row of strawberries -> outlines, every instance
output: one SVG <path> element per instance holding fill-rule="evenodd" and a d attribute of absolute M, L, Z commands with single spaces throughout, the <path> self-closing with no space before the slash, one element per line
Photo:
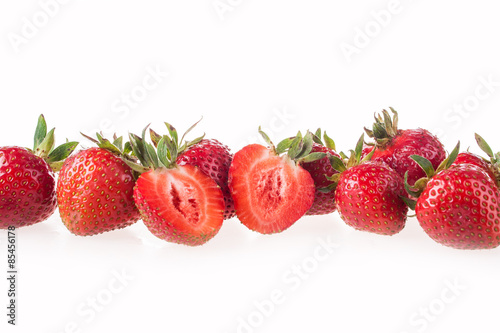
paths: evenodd
<path fill-rule="evenodd" d="M 71 233 L 82 236 L 94 235 L 126 227 L 141 219 L 154 235 L 170 242 L 194 246 L 204 244 L 217 234 L 225 220 L 236 216 L 249 229 L 265 234 L 281 232 L 288 228 L 303 216 L 329 214 L 337 210 L 344 221 L 355 229 L 385 235 L 393 235 L 404 229 L 409 209 L 413 210 L 424 231 L 438 243 L 458 249 L 486 249 L 500 246 L 499 158 L 478 134 L 476 140 L 489 159 L 483 158 L 468 152 L 459 152 L 459 143 L 448 156 L 441 142 L 426 129 L 398 129 L 398 113 L 391 108 L 392 115 L 386 110 L 375 116 L 373 127 L 364 131 L 370 138 L 366 144 L 363 134 L 349 156 L 335 151 L 334 140 L 320 130 L 284 139 L 275 145 L 266 134 L 259 130 L 268 145 L 250 144 L 232 155 L 227 147 L 216 140 L 202 137 L 189 141 L 185 138 L 194 125 L 181 137 L 172 125 L 165 123 L 168 133 L 161 135 L 146 127 L 140 136 L 131 133 L 127 142 L 121 137 L 108 140 L 97 133 L 95 139 L 87 136 L 96 146 L 73 153 L 79 143 L 71 141 L 55 148 L 54 129 L 48 131 L 44 116 L 39 117 L 33 148 L 0 147 L 0 228 L 28 226 L 48 219 L 59 206 L 60 218 Z M 54 172 L 60 172 L 57 181 Z"/>

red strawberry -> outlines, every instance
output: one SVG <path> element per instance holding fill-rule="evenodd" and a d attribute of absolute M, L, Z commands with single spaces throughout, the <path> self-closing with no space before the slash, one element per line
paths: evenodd
<path fill-rule="evenodd" d="M 166 136 L 161 137 L 152 131 L 152 137 L 157 149 L 145 141 L 145 129 L 142 138 L 135 135 L 130 135 L 131 142 L 134 153 L 139 159 L 142 166 L 129 163 L 137 171 L 142 172 L 137 181 L 134 191 L 134 198 L 144 223 L 155 236 L 170 242 L 193 246 L 202 245 L 212 238 L 217 234 L 223 223 L 224 205 L 223 193 L 215 181 L 204 173 L 199 167 L 187 164 L 181 166 L 176 164 L 178 153 L 178 144 L 175 129 L 167 124 L 173 138 Z M 195 142 L 188 142 L 184 145 L 189 146 L 201 140 L 196 138 Z"/>
<path fill-rule="evenodd" d="M 352 167 L 343 172 L 340 177 L 335 192 L 335 199 L 341 218 L 349 225 L 358 230 L 367 231 L 379 234 L 388 235 L 393 235 L 401 231 L 405 225 L 408 208 L 401 197 L 405 195 L 404 182 L 401 176 L 383 162 L 377 161 L 368 161 Z"/>
<path fill-rule="evenodd" d="M 247 145 L 235 154 L 229 172 L 229 184 L 234 201 L 237 216 L 242 223 L 250 229 L 265 234 L 271 234 L 286 230 L 309 210 L 313 204 L 315 191 L 314 182 L 310 174 L 295 161 L 305 161 L 312 147 L 312 135 L 306 135 L 303 141 L 301 135 L 294 139 L 284 139 L 285 144 L 280 143 L 276 149 L 267 136 L 261 132 L 270 146 L 269 148 L 258 144 Z M 324 154 L 318 153 L 314 156 L 323 158 Z M 288 149 L 288 154 L 279 155 Z"/>
<path fill-rule="evenodd" d="M 411 156 L 425 172 L 427 176 L 417 181 L 413 188 L 407 187 L 408 193 L 417 198 L 415 205 L 415 210 L 418 221 L 426 233 L 434 240 L 443 245 L 459 249 L 485 249 L 497 247 L 500 243 L 500 207 L 498 202 L 500 194 L 499 190 L 495 182 L 482 167 L 471 164 L 453 164 L 458 156 L 459 143 L 436 171 L 429 160 L 419 156 Z"/>
<path fill-rule="evenodd" d="M 95 141 L 99 147 L 95 147 L 83 150 L 75 154 L 64 163 L 59 176 L 57 187 L 59 210 L 62 221 L 71 233 L 81 236 L 89 236 L 127 227 L 139 220 L 139 213 L 135 206 L 133 198 L 133 189 L 135 182 L 133 170 L 124 161 L 126 153 L 121 151 L 121 137 L 112 144 L 99 136 L 99 141 Z"/>
<path fill-rule="evenodd" d="M 224 219 L 228 219 L 234 217 L 235 215 L 234 203 L 228 185 L 228 175 L 229 169 L 232 159 L 232 155 L 227 146 L 214 139 L 204 139 L 199 142 L 189 147 L 183 152 L 181 153 L 177 159 L 177 163 L 179 166 L 184 165 L 192 165 L 200 168 L 200 170 L 214 180 L 219 186 L 223 192 L 225 204 Z"/>
<path fill-rule="evenodd" d="M 408 207 L 406 203 L 406 195 L 403 178 L 394 170 L 382 161 L 370 161 L 373 152 L 361 159 L 364 139 L 364 134 L 359 140 L 347 163 L 335 156 L 331 156 L 330 160 L 333 168 L 341 173 L 330 178 L 334 181 L 335 195 L 335 201 L 341 218 L 350 226 L 358 230 L 385 235 L 393 235 L 401 231 L 404 227 L 406 222 Z"/>
<path fill-rule="evenodd" d="M 462 164 L 440 172 L 430 179 L 425 189 L 418 199 L 415 210 L 419 223 L 427 234 L 434 240 L 443 245 L 459 249 L 485 249 L 494 248 L 500 245 L 500 210 L 498 201 L 500 196 L 499 189 L 489 175 L 482 169 L 470 164 Z"/>
<path fill-rule="evenodd" d="M 321 159 L 310 162 L 302 163 L 301 166 L 307 171 L 308 171 L 313 179 L 316 189 L 314 201 L 312 206 L 306 213 L 306 215 L 319 215 L 330 214 L 336 210 L 336 206 L 334 201 L 335 191 L 322 191 L 334 182 L 327 178 L 339 172 L 332 168 L 328 156 L 326 156 Z M 333 141 L 324 132 L 325 145 L 321 140 L 321 129 L 316 132 L 315 138 L 316 142 L 313 143 L 311 152 L 319 152 L 340 157 L 335 151 L 335 147 Z"/>
<path fill-rule="evenodd" d="M 17 147 L 0 147 L 0 229 L 6 229 L 10 226 L 19 227 L 27 226 L 44 221 L 52 215 L 57 206 L 54 171 L 58 170 L 63 160 L 70 155 L 78 143 L 74 142 L 69 142 L 54 149 L 54 128 L 48 134 L 44 116 L 40 115 L 35 135 L 35 142 L 33 150 Z"/>
<path fill-rule="evenodd" d="M 159 238 L 176 243 L 194 246 L 203 244 L 215 236 L 222 226 L 224 205 L 222 193 L 215 182 L 198 168 L 190 165 L 184 165 L 169 169 L 161 168 L 143 173 L 138 179 L 134 193 L 135 200 L 145 224 L 152 233 Z"/>
<path fill-rule="evenodd" d="M 458 165 L 469 164 L 474 165 L 484 170 L 492 179 L 496 179 L 495 175 L 492 170 L 490 166 L 492 165 L 479 156 L 469 152 L 461 152 L 463 153 L 459 153 L 456 159 L 453 163 L 452 165 Z"/>
<path fill-rule="evenodd" d="M 430 160 L 435 169 L 445 159 L 446 153 L 440 140 L 425 129 L 414 129 L 398 130 L 398 116 L 396 111 L 391 108 L 395 118 L 391 119 L 389 113 L 385 110 L 382 111 L 384 117 L 378 116 L 372 130 L 365 129 L 367 133 L 370 137 L 374 138 L 377 147 L 371 160 L 380 160 L 386 163 L 403 177 L 408 170 L 408 182 L 411 186 L 419 179 L 425 176 L 425 174 L 415 161 L 410 158 L 411 155 L 418 155 Z"/>

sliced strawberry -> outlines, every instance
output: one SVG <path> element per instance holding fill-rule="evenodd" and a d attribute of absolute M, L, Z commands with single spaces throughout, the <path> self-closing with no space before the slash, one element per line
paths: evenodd
<path fill-rule="evenodd" d="M 291 160 L 287 155 L 279 156 L 270 149 L 258 144 L 251 144 L 238 151 L 235 155 L 229 171 L 229 184 L 235 204 L 236 213 L 240 221 L 250 229 L 264 234 L 268 234 L 280 232 L 288 228 L 308 211 L 313 204 L 315 191 L 314 181 L 308 172 Z"/>
<path fill-rule="evenodd" d="M 194 246 L 203 244 L 215 236 L 221 227 L 223 222 L 224 202 L 222 192 L 216 183 L 196 167 L 189 165 L 173 167 L 172 169 L 160 168 L 143 173 L 137 181 L 134 191 L 134 197 L 144 222 L 150 231 L 156 236 L 167 241 Z"/>

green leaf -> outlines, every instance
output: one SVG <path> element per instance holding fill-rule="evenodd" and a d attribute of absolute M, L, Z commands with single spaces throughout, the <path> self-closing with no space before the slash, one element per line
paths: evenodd
<path fill-rule="evenodd" d="M 363 133 L 360 138 L 359 138 L 355 148 L 355 154 L 356 162 L 359 162 L 361 158 L 363 148 L 364 140 L 364 133 Z"/>
<path fill-rule="evenodd" d="M 373 128 L 373 137 L 379 139 L 383 138 L 387 138 L 389 135 L 384 125 L 380 123 L 374 123 Z"/>
<path fill-rule="evenodd" d="M 180 142 L 182 143 L 183 142 L 186 135 L 204 118 L 202 116 L 202 118 L 190 127 L 188 129 L 183 135 L 181 138 Z"/>
<path fill-rule="evenodd" d="M 144 157 L 145 153 L 144 152 L 145 148 L 142 139 L 136 135 L 132 133 L 129 133 L 129 140 L 134 156 L 136 156 L 142 165 L 147 168 L 152 167 Z"/>
<path fill-rule="evenodd" d="M 38 147 L 43 141 L 45 138 L 47 134 L 47 125 L 44 117 L 42 113 L 38 119 L 37 127 L 36 128 L 34 138 L 34 146 L 33 151 L 36 151 Z"/>
<path fill-rule="evenodd" d="M 145 143 L 146 148 L 147 152 L 147 155 L 151 162 L 153 167 L 155 169 L 159 167 L 159 163 L 157 154 L 156 153 L 155 149 L 152 144 L 148 143 Z"/>
<path fill-rule="evenodd" d="M 121 156 L 122 154 L 122 153 L 119 148 L 112 144 L 108 139 L 104 139 L 98 134 L 97 133 L 100 142 L 96 145 L 101 148 L 107 150 L 116 155 Z"/>
<path fill-rule="evenodd" d="M 296 156 L 302 151 L 303 145 L 302 135 L 299 130 L 299 132 L 298 133 L 292 142 L 287 154 L 293 160 L 295 160 Z"/>
<path fill-rule="evenodd" d="M 316 143 L 323 145 L 323 143 L 321 139 L 321 134 L 322 132 L 320 128 L 318 128 L 314 134 L 313 138 Z"/>
<path fill-rule="evenodd" d="M 124 151 L 123 150 L 123 137 L 121 136 L 117 138 L 115 137 L 113 142 L 112 144 L 116 147 L 117 147 L 120 152 Z"/>
<path fill-rule="evenodd" d="M 158 143 L 157 151 L 158 157 L 162 165 L 170 169 L 172 162 L 169 160 L 168 155 L 168 149 L 167 142 L 171 140 L 167 136 L 163 136 Z"/>
<path fill-rule="evenodd" d="M 178 141 L 178 137 L 177 130 L 170 124 L 166 122 L 165 123 L 165 124 L 172 139 L 175 145 L 178 146 L 179 142 Z"/>
<path fill-rule="evenodd" d="M 263 137 L 264 141 L 271 147 L 274 147 L 274 145 L 267 134 L 263 131 L 262 130 L 260 125 L 258 129 L 259 134 Z"/>
<path fill-rule="evenodd" d="M 291 138 L 287 138 L 279 142 L 276 148 L 276 150 L 277 154 L 281 154 L 285 152 L 288 148 L 289 149 L 294 139 L 293 137 Z"/>
<path fill-rule="evenodd" d="M 412 210 L 414 211 L 416 206 L 417 202 L 418 201 L 410 199 L 407 197 L 403 196 L 399 196 L 401 200 L 403 200 L 408 207 Z"/>
<path fill-rule="evenodd" d="M 427 159 L 421 156 L 417 155 L 411 155 L 410 158 L 411 158 L 423 169 L 426 174 L 428 178 L 432 178 L 435 174 L 435 170 L 431 162 Z"/>
<path fill-rule="evenodd" d="M 150 129 L 149 128 L 150 138 L 153 143 L 155 147 L 158 147 L 158 144 L 162 137 L 162 136 L 155 132 L 154 130 Z"/>
<path fill-rule="evenodd" d="M 408 183 L 408 172 L 407 170 L 404 176 L 404 185 L 405 189 L 409 195 L 414 196 L 412 197 L 418 198 L 420 195 L 421 191 L 414 190 Z"/>
<path fill-rule="evenodd" d="M 390 107 L 391 112 L 393 113 L 392 122 L 392 129 L 395 135 L 397 134 L 399 118 L 398 120 L 398 112 L 392 107 Z"/>
<path fill-rule="evenodd" d="M 42 142 L 40 143 L 35 151 L 35 154 L 40 157 L 44 158 L 48 156 L 49 154 L 53 149 L 55 145 L 55 141 L 54 132 L 55 128 L 52 128 L 47 134 Z"/>
<path fill-rule="evenodd" d="M 361 163 L 366 161 L 370 161 L 372 158 L 375 152 L 376 148 L 376 146 L 373 146 L 373 148 L 361 161 Z"/>
<path fill-rule="evenodd" d="M 383 110 L 382 112 L 384 119 L 384 125 L 385 129 L 387 132 L 391 137 L 395 135 L 394 131 L 393 130 L 393 123 L 391 118 L 389 114 L 386 110 Z"/>
<path fill-rule="evenodd" d="M 326 147 L 333 150 L 334 151 L 336 151 L 336 146 L 334 141 L 327 135 L 326 131 L 325 130 L 323 137 L 325 144 Z"/>
<path fill-rule="evenodd" d="M 48 164 L 56 162 L 63 161 L 74 151 L 78 144 L 78 142 L 68 142 L 59 146 L 52 151 L 48 156 L 47 160 Z"/>
<path fill-rule="evenodd" d="M 311 152 L 313 145 L 313 135 L 311 132 L 307 131 L 302 141 L 302 148 L 295 158 L 298 159 L 299 159 L 307 155 Z"/>
<path fill-rule="evenodd" d="M 95 144 L 97 144 L 100 142 L 94 138 L 92 138 L 92 137 L 85 134 L 81 132 L 80 133 L 81 135 L 87 139 Z"/>
<path fill-rule="evenodd" d="M 307 163 L 319 160 L 327 156 L 327 154 L 322 152 L 313 152 L 299 159 L 299 162 L 303 163 Z"/>
<path fill-rule="evenodd" d="M 184 146 L 183 144 L 184 149 L 178 149 L 178 154 L 182 153 L 185 149 L 190 147 L 196 144 L 197 144 L 203 140 L 205 136 L 205 132 L 203 135 L 199 137 L 194 139 L 194 140 L 186 142 Z"/>
<path fill-rule="evenodd" d="M 460 147 L 460 141 L 459 141 L 446 160 L 447 160 L 446 165 L 446 169 L 450 168 L 451 166 L 455 161 L 459 153 Z"/>
<path fill-rule="evenodd" d="M 347 168 L 343 161 L 343 160 L 338 157 L 333 155 L 329 155 L 328 157 L 331 165 L 333 169 L 341 173 L 347 170 Z"/>
<path fill-rule="evenodd" d="M 166 140 L 167 149 L 169 154 L 169 159 L 170 157 L 171 164 L 175 164 L 176 160 L 177 160 L 178 152 L 177 147 L 174 141 L 172 140 Z"/>
<path fill-rule="evenodd" d="M 130 143 L 130 142 L 127 141 L 124 146 L 123 153 L 125 155 L 129 155 L 132 151 L 132 147 Z"/>
<path fill-rule="evenodd" d="M 365 127 L 364 128 L 365 133 L 369 136 L 367 137 L 373 138 L 374 136 L 374 131 L 369 129 Z"/>
<path fill-rule="evenodd" d="M 475 138 L 477 143 L 481 150 L 487 154 L 490 158 L 493 158 L 494 156 L 493 150 L 491 148 L 488 144 L 479 134 L 475 133 Z"/>
<path fill-rule="evenodd" d="M 133 170 L 141 174 L 150 170 L 150 168 L 144 167 L 145 166 L 133 162 L 126 159 L 123 159 L 124 162 Z"/>
<path fill-rule="evenodd" d="M 335 191 L 335 190 L 337 186 L 338 185 L 334 183 L 332 184 L 331 184 L 325 187 L 319 188 L 317 188 L 318 191 L 324 193 L 328 193 L 334 191 Z"/>

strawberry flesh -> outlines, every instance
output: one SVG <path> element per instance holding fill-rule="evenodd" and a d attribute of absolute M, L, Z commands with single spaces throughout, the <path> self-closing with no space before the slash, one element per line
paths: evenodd
<path fill-rule="evenodd" d="M 169 169 L 163 168 L 152 170 L 142 174 L 137 181 L 134 191 L 134 197 L 143 220 L 148 229 L 157 237 L 171 242 L 193 246 L 202 245 L 215 236 L 221 227 L 223 222 L 224 202 L 222 193 L 216 182 L 206 175 L 196 167 L 191 165 L 185 165 Z"/>
<path fill-rule="evenodd" d="M 250 229 L 265 234 L 270 234 L 280 232 L 288 228 L 307 212 L 313 204 L 315 191 L 314 182 L 309 173 L 286 156 L 280 157 L 264 146 L 256 144 L 252 144 L 245 147 L 235 154 L 229 173 L 229 184 L 234 201 L 237 215 L 240 221 Z"/>

